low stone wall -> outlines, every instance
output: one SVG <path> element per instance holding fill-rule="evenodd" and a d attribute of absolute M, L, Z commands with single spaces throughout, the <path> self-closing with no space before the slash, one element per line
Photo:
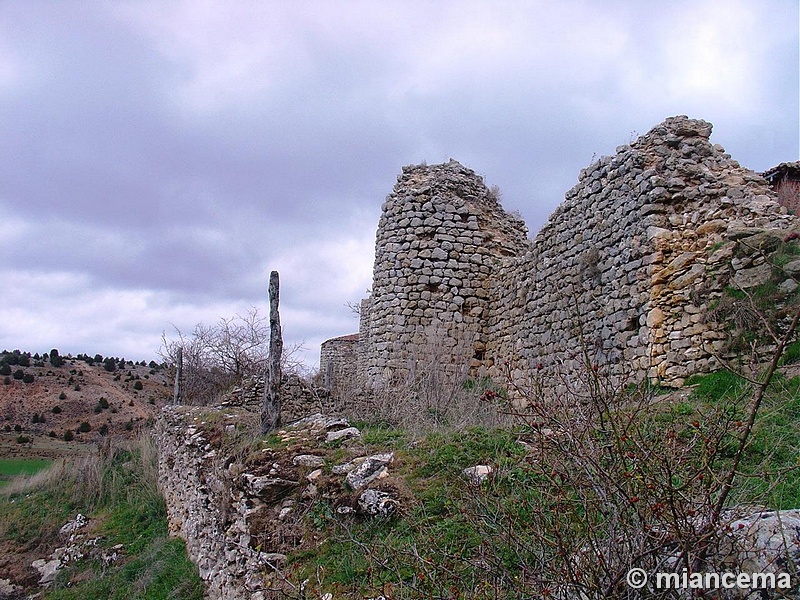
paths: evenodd
<path fill-rule="evenodd" d="M 166 502 L 170 534 L 178 536 L 185 540 L 189 557 L 198 567 L 201 579 L 206 583 L 208 597 L 214 600 L 247 600 L 262 597 L 257 595 L 263 586 L 263 578 L 270 556 L 250 548 L 250 536 L 247 525 L 247 516 L 250 510 L 245 497 L 234 493 L 224 460 L 204 427 L 211 413 L 205 408 L 169 406 L 164 409 L 157 422 L 154 433 L 159 451 L 159 484 Z M 231 429 L 245 418 L 240 412 L 231 411 L 213 414 L 214 419 L 229 420 Z"/>
<path fill-rule="evenodd" d="M 287 425 L 275 433 L 279 441 L 271 445 L 251 435 L 258 427 L 257 416 L 243 409 L 166 406 L 153 429 L 158 449 L 159 485 L 166 501 L 169 532 L 185 540 L 189 558 L 197 565 L 210 600 L 265 600 L 303 597 L 303 583 L 286 570 L 287 554 L 318 545 L 317 530 L 308 526 L 306 515 L 320 497 L 332 505 L 340 519 L 386 517 L 398 509 L 400 496 L 387 480 L 394 453 L 365 454 L 360 432 L 345 419 L 312 414 Z"/>

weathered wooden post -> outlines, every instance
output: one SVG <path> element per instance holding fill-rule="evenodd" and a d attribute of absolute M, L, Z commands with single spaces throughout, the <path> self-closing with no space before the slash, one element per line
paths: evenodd
<path fill-rule="evenodd" d="M 176 359 L 176 369 L 174 385 L 173 404 L 182 404 L 182 376 L 183 366 L 182 347 L 178 347 Z"/>
<path fill-rule="evenodd" d="M 268 375 L 261 420 L 262 434 L 280 427 L 281 399 L 280 395 L 281 389 L 281 361 L 283 345 L 279 312 L 279 275 L 277 271 L 272 271 L 270 275 L 268 292 L 270 301 L 270 339 Z"/>

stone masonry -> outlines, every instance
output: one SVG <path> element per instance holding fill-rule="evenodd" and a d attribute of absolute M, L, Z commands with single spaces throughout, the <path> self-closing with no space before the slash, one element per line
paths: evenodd
<path fill-rule="evenodd" d="M 710 144 L 711 123 L 674 116 L 631 144 L 617 148 L 616 156 L 603 158 L 581 172 L 578 184 L 568 192 L 564 203 L 553 213 L 524 256 L 506 262 L 492 288 L 493 309 L 489 325 L 489 360 L 512 360 L 515 379 L 523 379 L 532 369 L 586 349 L 595 363 L 619 365 L 637 379 L 646 377 L 677 386 L 690 374 L 720 368 L 713 355 L 723 347 L 724 324 L 705 321 L 704 314 L 734 277 L 732 270 L 742 270 L 737 281 L 744 281 L 750 263 L 732 262 L 733 248 L 728 241 L 743 229 L 786 229 L 797 224 L 778 203 L 763 177 L 739 165 L 718 145 Z"/>
<path fill-rule="evenodd" d="M 492 281 L 504 258 L 521 255 L 528 247 L 527 228 L 521 219 L 504 212 L 496 196 L 474 172 L 452 160 L 442 165 L 405 167 L 392 193 L 386 199 L 377 232 L 372 295 L 362 304 L 359 368 L 369 385 L 380 385 L 404 376 L 419 363 L 431 360 L 456 363 L 483 359 L 487 341 Z"/>
<path fill-rule="evenodd" d="M 384 205 L 378 228 L 372 294 L 362 304 L 358 356 L 346 376 L 369 387 L 390 385 L 426 360 L 470 364 L 473 374 L 506 377 L 523 384 L 538 368 L 560 364 L 570 368 L 570 360 L 578 355 L 639 380 L 646 378 L 677 386 L 689 375 L 719 367 L 714 356 L 724 348 L 725 324 L 705 318 L 709 308 L 731 284 L 740 288 L 762 284 L 766 274 L 763 257 L 741 257 L 740 241 L 771 231 L 779 237 L 798 225 L 761 175 L 742 167 L 719 146 L 709 142 L 712 126 L 707 122 L 679 116 L 669 118 L 633 143 L 619 147 L 615 156 L 602 158 L 581 172 L 579 180 L 533 240 L 527 240 L 525 223 L 501 209 L 496 196 L 475 173 L 452 160 L 442 165 L 405 167 Z"/>

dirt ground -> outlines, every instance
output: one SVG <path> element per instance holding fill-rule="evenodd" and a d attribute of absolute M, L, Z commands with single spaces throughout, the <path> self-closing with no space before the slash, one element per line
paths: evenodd
<path fill-rule="evenodd" d="M 129 365 L 119 371 L 107 372 L 101 364 L 89 365 L 82 361 L 67 360 L 62 367 L 12 367 L 34 375 L 33 383 L 25 383 L 20 379 L 9 378 L 11 383 L 4 384 L 0 379 L 0 458 L 29 457 L 54 458 L 82 453 L 88 444 L 92 446 L 102 441 L 103 437 L 126 438 L 136 435 L 139 428 L 155 417 L 157 413 L 171 398 L 171 387 L 163 371 L 140 365 Z M 64 434 L 69 429 L 74 435 L 73 441 L 64 441 Z M 79 428 L 84 422 L 89 424 L 89 432 L 80 432 Z M 139 391 L 137 382 L 142 383 Z"/>

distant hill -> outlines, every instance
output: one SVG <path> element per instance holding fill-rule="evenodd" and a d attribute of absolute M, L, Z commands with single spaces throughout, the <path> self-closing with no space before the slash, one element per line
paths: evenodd
<path fill-rule="evenodd" d="M 50 457 L 80 452 L 86 443 L 97 443 L 108 437 L 131 437 L 171 399 L 171 387 L 164 369 L 154 363 L 147 365 L 127 361 L 121 369 L 117 358 L 96 362 L 70 357 L 58 357 L 51 362 L 49 355 L 38 359 L 17 351 L 0 355 L 0 457 L 19 456 L 41 456 Z"/>

